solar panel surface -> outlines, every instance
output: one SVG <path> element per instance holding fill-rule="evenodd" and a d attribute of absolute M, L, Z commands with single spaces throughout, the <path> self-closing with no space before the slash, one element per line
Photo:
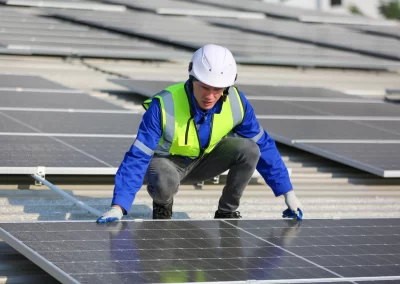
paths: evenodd
<path fill-rule="evenodd" d="M 68 92 L 77 92 L 77 90 L 72 89 L 57 83 L 48 80 L 42 77 L 33 75 L 13 74 L 6 74 L 2 73 L 4 74 L 0 74 L 0 89 L 34 89 L 59 91 Z"/>
<path fill-rule="evenodd" d="M 400 133 L 392 133 L 387 131 L 351 121 L 345 120 L 325 120 L 315 119 L 311 120 L 291 119 L 269 119 L 259 119 L 260 123 L 268 133 L 275 137 L 279 141 L 285 143 L 288 141 L 309 139 L 311 140 L 315 139 L 332 140 L 338 139 L 363 140 L 400 140 Z"/>
<path fill-rule="evenodd" d="M 218 7 L 222 7 L 227 8 L 236 9 L 240 11 L 250 11 L 261 12 L 271 16 L 290 19 L 295 20 L 300 20 L 302 16 L 311 16 L 343 18 L 344 20 L 359 19 L 357 20 L 363 19 L 362 17 L 342 15 L 312 10 L 313 9 L 304 9 L 280 4 L 272 3 L 268 3 L 264 1 L 258 1 L 250 0 L 246 1 L 234 0 L 222 0 L 217 2 L 210 0 L 187 0 L 185 1 L 212 5 Z"/>
<path fill-rule="evenodd" d="M 246 12 L 231 10 L 227 8 L 218 8 L 214 6 L 210 6 L 206 5 L 198 4 L 194 2 L 189 2 L 169 0 L 157 0 L 150 1 L 140 0 L 136 1 L 122 0 L 107 0 L 104 2 L 115 4 L 125 5 L 127 7 L 134 9 L 146 11 L 164 15 L 173 15 L 194 16 L 219 17 L 242 18 L 263 18 L 266 16 L 262 13 L 256 12 Z"/>
<path fill-rule="evenodd" d="M 287 97 L 294 98 L 298 97 L 300 98 L 304 97 L 311 98 L 329 98 L 348 99 L 349 96 L 340 92 L 328 89 L 293 86 L 276 86 L 254 85 L 249 85 L 235 84 L 236 87 L 246 95 L 246 97 L 252 96 L 263 97 L 280 97 L 278 98 Z M 111 78 L 108 80 L 119 85 L 121 85 L 135 92 L 135 93 L 150 97 L 169 86 L 180 82 L 164 81 L 140 80 L 129 79 Z M 356 95 L 354 98 L 358 98 Z M 366 99 L 362 98 L 360 99 L 364 100 Z"/>
<path fill-rule="evenodd" d="M 278 280 L 287 283 L 299 283 L 345 281 L 352 282 L 349 278 L 363 280 L 399 280 L 400 276 L 398 268 L 400 264 L 399 219 L 355 219 L 329 220 L 304 220 L 301 224 L 291 220 L 212 220 L 144 221 L 140 222 L 128 221 L 103 225 L 99 225 L 94 222 L 60 222 L 4 223 L 0 224 L 0 237 L 63 283 L 125 283 L 140 282 L 144 283 L 179 282 L 252 281 L 266 281 L 270 283 Z"/>
<path fill-rule="evenodd" d="M 368 100 L 361 97 L 349 96 L 338 92 L 320 88 L 239 85 L 240 90 L 247 96 L 262 126 L 276 141 L 300 148 L 333 160 L 343 163 L 383 176 L 386 171 L 390 170 L 392 176 L 400 176 L 400 170 L 391 168 L 395 165 L 390 159 L 398 160 L 400 152 L 390 151 L 390 144 L 400 140 L 400 131 L 399 127 L 400 113 L 398 107 L 378 100 Z M 115 83 L 120 84 L 130 89 L 135 93 L 150 97 L 174 82 L 109 79 Z M 360 157 L 347 158 L 346 151 L 341 152 L 345 145 L 352 145 L 349 149 L 363 143 L 370 143 L 368 151 L 390 156 L 385 169 L 385 158 L 381 158 L 375 155 L 369 157 L 369 152 L 364 154 L 363 163 L 359 162 Z M 316 148 L 329 142 L 333 145 L 339 143 L 337 148 L 332 147 L 324 149 Z M 322 143 L 314 147 L 304 146 L 311 142 Z M 358 141 L 358 144 L 348 144 L 352 141 Z M 388 147 L 389 154 L 382 153 Z M 377 163 L 379 170 L 374 169 Z M 361 150 L 358 155 L 363 155 Z M 372 149 L 376 144 L 376 150 Z M 309 101 L 304 101 L 306 97 Z"/>
<path fill-rule="evenodd" d="M 170 47 L 130 36 L 130 37 L 84 26 L 54 19 L 14 12 L 7 17 L 0 17 L 0 24 L 2 28 L 0 32 L 1 37 L 0 42 L 7 47 L 0 50 L 0 53 L 11 54 L 15 53 L 20 54 L 39 54 L 95 57 L 110 58 L 132 58 L 143 59 L 166 60 L 172 59 L 179 60 L 185 59 L 189 60 L 191 54 Z M 123 14 L 115 12 L 115 18 Z"/>
<path fill-rule="evenodd" d="M 7 107 L 22 108 L 30 108 L 33 110 L 40 108 L 75 109 L 98 110 L 98 111 L 103 110 L 125 110 L 124 109 L 116 105 L 111 104 L 101 99 L 83 93 L 73 92 L 68 93 L 64 92 L 57 92 L 57 90 L 48 92 L 43 92 L 43 90 L 33 90 L 28 92 L 24 91 L 0 91 L 0 99 L 1 103 L 0 110 Z"/>
<path fill-rule="evenodd" d="M 364 103 L 360 101 L 356 103 L 330 102 L 291 102 L 291 104 L 301 107 L 314 110 L 322 114 L 330 115 L 345 116 L 359 116 L 374 117 L 378 116 L 385 117 L 400 117 L 400 109 L 395 105 L 388 103 L 384 103 L 380 101 L 376 101 L 376 103 L 372 103 L 370 102 Z"/>
<path fill-rule="evenodd" d="M 141 118 L 140 114 L 126 112 L 120 113 L 92 113 L 70 112 L 53 112 L 19 111 L 2 111 L 2 113 L 24 125 L 32 127 L 32 132 L 51 133 L 63 133 L 86 134 L 103 134 L 116 135 L 120 134 L 131 135 L 136 134 Z"/>
<path fill-rule="evenodd" d="M 381 27 L 373 26 L 365 26 L 359 25 L 361 26 L 351 26 L 352 29 L 358 30 L 368 34 L 383 36 L 394 38 L 400 40 L 400 28 L 398 25 L 394 26 L 385 26 Z"/>
<path fill-rule="evenodd" d="M 0 173 L 13 174 L 35 173 L 35 167 L 46 166 L 48 174 L 55 169 L 61 174 L 114 174 L 125 153 L 130 147 L 137 132 L 138 126 L 141 120 L 141 115 L 108 102 L 91 96 L 80 91 L 67 88 L 37 76 L 1 75 L 0 79 L 10 90 L 0 92 Z M 25 91 L 16 91 L 21 87 Z"/>
<path fill-rule="evenodd" d="M 170 8 L 189 9 L 208 10 L 210 11 L 215 10 L 219 10 L 223 11 L 223 9 L 217 9 L 212 6 L 203 5 L 192 2 L 177 1 L 171 0 L 155 0 L 151 1 L 141 0 L 136 1 L 122 0 L 109 0 L 108 3 L 117 3 L 129 7 L 140 10 L 144 10 L 153 12 L 157 12 L 161 8 Z"/>
<path fill-rule="evenodd" d="M 110 168 L 117 168 L 121 162 L 125 152 L 129 150 L 134 138 L 92 137 L 61 137 L 52 135 L 51 137 L 44 136 L 12 135 L 4 135 L 0 134 L 0 172 L 12 174 L 21 173 L 22 168 L 27 167 L 35 167 L 39 166 L 65 168 L 71 168 L 64 174 L 85 174 L 86 170 L 78 169 L 82 167 L 91 168 L 95 167 Z M 10 169 L 10 167 L 17 167 L 21 169 Z"/>
<path fill-rule="evenodd" d="M 284 40 L 273 37 L 212 26 L 208 22 L 190 17 L 162 16 L 148 13 L 126 12 L 121 15 L 115 13 L 76 11 L 77 12 L 62 11 L 51 14 L 59 18 L 87 24 L 97 27 L 109 29 L 114 31 L 126 33 L 177 46 L 193 51 L 205 44 L 212 43 L 225 46 L 230 49 L 239 63 L 305 66 L 324 66 L 350 68 L 377 69 L 386 69 L 391 66 L 400 65 L 390 61 L 362 56 L 358 54 L 336 50 L 298 42 Z"/>
<path fill-rule="evenodd" d="M 383 177 L 400 177 L 400 161 L 399 157 L 400 149 L 400 141 L 398 140 L 391 143 L 390 141 L 386 143 L 347 143 L 344 141 L 341 143 L 304 143 L 306 142 L 297 143 L 296 147 L 306 150 L 311 152 L 340 162 L 344 162 L 349 165 L 362 169 Z"/>
<path fill-rule="evenodd" d="M 398 61 L 400 58 L 400 42 L 395 39 L 378 37 L 373 35 L 365 34 L 353 31 L 339 26 L 315 24 L 307 24 L 274 19 L 254 20 L 248 19 L 244 20 L 220 19 L 214 19 L 208 21 L 219 26 L 230 27 L 241 31 L 252 32 L 261 35 L 275 36 L 296 41 L 304 42 L 339 49 L 390 59 Z"/>
<path fill-rule="evenodd" d="M 104 4 L 100 3 L 95 3 L 90 1 L 72 0 L 67 1 L 65 0 L 0 0 L 0 4 L 1 3 L 12 6 L 22 6 L 41 7 L 39 8 L 47 7 L 69 9 L 79 9 L 113 11 L 117 11 L 122 12 L 126 10 L 126 7 L 119 5 Z"/>

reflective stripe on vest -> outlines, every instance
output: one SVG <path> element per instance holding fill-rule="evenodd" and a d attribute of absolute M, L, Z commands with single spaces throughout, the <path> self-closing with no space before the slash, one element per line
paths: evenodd
<path fill-rule="evenodd" d="M 212 118 L 212 125 L 210 141 L 206 149 L 201 150 L 198 136 L 197 129 L 191 116 L 189 100 L 191 96 L 186 94 L 184 83 L 180 83 L 169 87 L 143 103 L 144 108 L 147 109 L 154 98 L 160 100 L 163 134 L 159 144 L 155 151 L 156 154 L 165 155 L 171 154 L 174 155 L 180 155 L 195 158 L 204 153 L 209 153 L 221 139 L 225 137 L 234 127 L 242 122 L 244 115 L 244 111 L 240 96 L 236 88 L 232 86 L 229 90 L 230 94 L 222 106 L 221 114 L 214 114 Z"/>

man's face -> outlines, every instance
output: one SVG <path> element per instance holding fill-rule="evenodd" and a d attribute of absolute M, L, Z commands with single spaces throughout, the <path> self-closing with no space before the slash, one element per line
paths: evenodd
<path fill-rule="evenodd" d="M 199 81 L 194 81 L 193 84 L 193 89 L 195 98 L 198 105 L 202 110 L 208 110 L 214 107 L 214 106 L 218 101 L 222 95 L 224 88 L 218 88 L 210 86 Z"/>

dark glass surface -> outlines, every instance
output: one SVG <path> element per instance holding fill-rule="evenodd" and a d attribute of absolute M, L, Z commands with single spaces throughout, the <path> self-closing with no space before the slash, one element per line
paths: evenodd
<path fill-rule="evenodd" d="M 371 143 L 370 144 L 364 143 L 304 143 L 307 147 L 311 147 L 319 153 L 323 153 L 331 155 L 331 156 L 344 157 L 357 163 L 366 165 L 382 171 L 393 170 L 400 170 L 400 161 L 399 157 L 400 149 L 400 144 L 398 143 L 389 144 Z M 389 139 L 386 135 L 384 139 Z"/>
<path fill-rule="evenodd" d="M 172 85 L 177 83 L 179 82 L 165 81 L 158 81 L 142 80 L 120 79 L 115 79 L 113 78 L 108 80 L 116 84 L 121 85 L 127 88 L 135 93 L 148 97 L 152 97 L 153 96 L 159 92 Z"/>
<path fill-rule="evenodd" d="M 369 34 L 365 34 L 338 26 L 333 25 L 297 23 L 298 22 L 267 18 L 266 20 L 243 19 L 226 19 L 210 20 L 211 22 L 228 27 L 258 34 L 263 34 L 267 36 L 275 35 L 287 38 L 293 40 L 327 46 L 337 49 L 344 49 L 366 54 L 372 54 L 392 59 L 399 58 L 400 52 L 398 48 L 400 44 L 396 39 L 380 37 Z M 379 45 L 375 44 L 379 41 Z"/>
<path fill-rule="evenodd" d="M 30 54 L 35 55 L 76 56 L 82 56 L 106 58 L 154 59 L 157 60 L 167 60 L 173 58 L 177 59 L 184 58 L 190 59 L 190 52 L 180 51 L 172 47 L 144 40 L 139 38 L 129 37 L 106 31 L 75 24 L 48 17 L 46 18 L 20 13 L 13 12 L 13 17 L 8 17 L 3 20 L 3 14 L 0 18 L 0 24 L 3 28 L 1 41 L 5 46 L 9 46 L 7 53 L 14 53 L 22 52 L 17 48 L 12 47 L 21 45 L 29 49 Z M 116 15 L 112 11 L 111 15 Z M 27 3 L 28 6 L 32 3 Z M 124 13 L 119 13 L 119 16 Z"/>
<path fill-rule="evenodd" d="M 106 26 L 113 31 L 122 32 L 135 36 L 139 36 L 190 49 L 194 51 L 201 46 L 210 42 L 225 46 L 232 51 L 239 63 L 284 65 L 297 66 L 324 66 L 386 69 L 392 63 L 388 60 L 377 59 L 360 55 L 355 53 L 332 49 L 298 41 L 291 41 L 266 35 L 261 35 L 237 30 L 218 27 L 204 21 L 196 21 L 188 17 L 181 17 L 173 16 L 165 17 L 150 13 L 125 12 L 116 19 L 112 13 L 98 11 L 94 13 L 83 11 L 57 11 L 57 16 L 63 19 L 67 19 L 100 27 Z M 192 30 L 197 30 L 196 36 L 193 36 Z M 165 26 L 170 27 L 166 31 Z M 242 41 L 236 41 L 239 37 Z"/>
<path fill-rule="evenodd" d="M 79 152 L 57 141 L 47 137 L 17 136 L 0 136 L 0 165 L 3 167 L 36 167 L 39 165 L 50 167 L 108 167 L 103 163 Z"/>
<path fill-rule="evenodd" d="M 398 237 L 400 230 L 400 219 L 355 219 L 333 220 L 314 219 L 301 222 L 290 220 L 215 220 L 199 221 L 187 220 L 177 221 L 145 221 L 140 222 L 128 221 L 101 225 L 94 222 L 49 222 L 0 224 L 1 228 L 59 269 L 82 283 L 139 282 L 143 283 L 225 281 L 269 280 L 287 279 L 291 280 L 329 278 L 399 276 L 398 267 L 400 263 L 400 241 Z M 49 266 L 47 272 L 54 273 L 54 267 Z"/>
<path fill-rule="evenodd" d="M 301 87 L 281 86 L 270 86 L 248 85 L 244 85 L 240 84 L 236 86 L 247 96 L 278 97 L 294 97 L 298 98 L 309 97 L 317 99 L 318 98 L 343 98 L 350 99 L 348 98 L 359 99 L 363 99 L 358 97 L 350 97 L 350 96 L 340 92 L 328 89 L 320 88 Z"/>
<path fill-rule="evenodd" d="M 377 101 L 377 103 L 367 103 L 358 102 L 354 103 L 342 102 L 316 102 L 312 101 L 304 102 L 297 101 L 295 102 L 289 102 L 292 104 L 301 107 L 317 111 L 326 115 L 345 116 L 352 116 L 373 117 L 377 116 L 386 117 L 400 117 L 400 112 L 398 106 L 388 103 L 384 103 Z"/>
<path fill-rule="evenodd" d="M 56 140 L 46 137 L 22 136 L 0 136 L 0 167 L 35 167 L 39 165 L 50 167 L 111 167 L 118 167 L 122 160 L 126 151 L 130 148 L 135 138 L 125 138 L 67 137 L 55 137 Z M 84 152 L 79 152 L 77 149 Z"/>
<path fill-rule="evenodd" d="M 304 139 L 324 139 L 328 140 L 341 139 L 380 140 L 400 140 L 400 134 L 390 132 L 354 122 L 345 120 L 308 120 L 286 119 L 259 119 L 261 126 L 278 141 L 282 142 L 286 141 Z M 352 143 L 329 143 L 328 146 L 324 143 L 306 143 L 315 146 L 321 145 L 321 147 L 332 147 L 339 149 L 342 148 L 350 152 L 350 148 L 345 148 Z M 379 148 L 385 149 L 389 145 L 395 145 L 393 144 L 364 144 L 374 149 L 372 153 L 364 152 L 366 156 L 369 155 L 377 155 L 376 152 L 379 152 Z M 358 147 L 368 147 L 358 143 L 353 143 L 353 148 Z M 347 156 L 348 154 L 340 151 L 342 156 L 349 158 L 351 158 L 351 155 Z M 262 108 L 263 104 L 257 102 L 258 108 Z M 275 109 L 276 114 L 279 109 Z M 266 106 L 269 103 L 264 102 Z"/>
<path fill-rule="evenodd" d="M 296 87 L 282 86 L 247 85 L 239 84 L 235 86 L 247 96 L 272 97 L 294 97 L 300 98 L 304 97 L 319 98 L 344 98 L 348 99 L 350 98 L 363 100 L 364 99 L 356 96 L 350 96 L 337 91 L 321 88 Z M 171 85 L 178 83 L 179 82 L 165 81 L 137 80 L 127 79 L 113 79 L 108 80 L 116 84 L 121 85 L 139 94 L 146 96 L 151 97 L 162 90 Z"/>
<path fill-rule="evenodd" d="M 4 74 L 0 74 L 0 84 L 1 88 L 16 88 L 39 89 L 61 90 L 65 91 L 69 90 L 74 91 L 74 90 L 57 83 L 51 81 L 39 76 L 29 75 L 18 75 Z"/>
<path fill-rule="evenodd" d="M 141 121 L 141 115 L 133 113 L 84 113 L 47 112 L 32 112 L 10 111 L 1 111 L 9 116 L 46 133 L 64 133 L 87 134 L 120 134 L 131 135 L 136 134 L 139 125 Z"/>
<path fill-rule="evenodd" d="M 83 93 L 47 92 L 21 92 L 1 91 L 0 89 L 0 102 L 1 107 L 32 108 L 57 108 L 92 109 L 115 110 L 123 110 L 125 109 L 105 101 Z"/>

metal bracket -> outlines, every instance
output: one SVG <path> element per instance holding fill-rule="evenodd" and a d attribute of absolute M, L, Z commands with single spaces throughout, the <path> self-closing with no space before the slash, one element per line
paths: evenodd
<path fill-rule="evenodd" d="M 197 190 L 201 190 L 202 189 L 204 185 L 204 181 L 200 182 L 194 184 L 194 188 Z"/>
<path fill-rule="evenodd" d="M 220 176 L 219 175 L 213 178 L 213 183 L 215 184 L 219 184 Z"/>
<path fill-rule="evenodd" d="M 43 166 L 39 166 L 38 165 L 36 174 L 42 178 L 45 179 L 45 167 Z M 39 185 L 37 186 L 43 185 L 43 183 L 36 180 L 35 181 L 35 185 Z"/>

